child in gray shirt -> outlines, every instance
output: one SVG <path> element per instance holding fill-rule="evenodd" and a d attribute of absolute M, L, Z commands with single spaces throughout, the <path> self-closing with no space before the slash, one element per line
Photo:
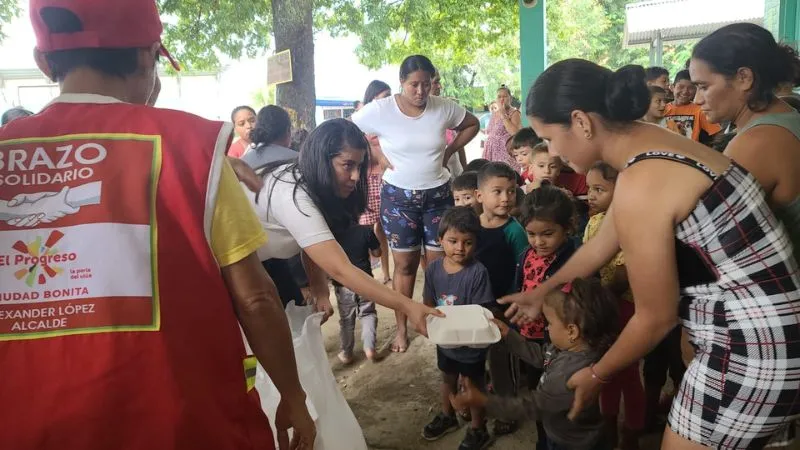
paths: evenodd
<path fill-rule="evenodd" d="M 478 216 L 470 206 L 450 208 L 443 216 L 439 225 L 439 237 L 445 257 L 429 264 L 426 270 L 423 297 L 424 303 L 429 306 L 491 305 L 495 299 L 492 293 L 487 268 L 474 259 L 477 236 L 481 228 Z M 424 427 L 422 434 L 426 440 L 436 440 L 459 428 L 459 423 L 448 396 L 456 392 L 459 377 L 470 380 L 472 386 L 483 390 L 485 381 L 486 350 L 465 347 L 445 348 L 437 346 L 437 365 L 442 374 L 441 394 L 442 410 L 433 420 Z M 471 408 L 471 424 L 460 446 L 459 450 L 481 450 L 491 443 L 491 437 L 486 429 L 483 408 Z"/>
<path fill-rule="evenodd" d="M 574 399 L 574 392 L 567 387 L 567 382 L 574 373 L 595 363 L 610 346 L 616 337 L 616 303 L 598 282 L 581 279 L 577 279 L 557 291 L 552 292 L 544 299 L 543 312 L 547 320 L 551 343 L 543 345 L 526 339 L 500 321 L 496 321 L 503 337 L 513 353 L 533 366 L 545 369 L 540 381 L 531 398 L 511 398 L 485 395 L 467 380 L 463 391 L 450 397 L 453 406 L 458 409 L 466 407 L 485 407 L 487 415 L 507 419 L 529 418 L 542 421 L 548 437 L 549 450 L 603 450 L 611 448 L 603 435 L 604 422 L 597 401 L 572 420 L 567 417 Z"/>

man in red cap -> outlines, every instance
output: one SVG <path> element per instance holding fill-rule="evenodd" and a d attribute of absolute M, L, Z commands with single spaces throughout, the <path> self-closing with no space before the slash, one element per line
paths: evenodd
<path fill-rule="evenodd" d="M 208 121 L 186 113 L 148 107 L 156 80 L 156 65 L 161 55 L 179 68 L 160 41 L 162 27 L 154 0 L 31 0 L 30 13 L 37 40 L 35 58 L 41 70 L 60 85 L 61 95 L 38 114 L 0 129 L 0 394 L 0 449 L 193 449 L 274 449 L 274 438 L 253 386 L 256 362 L 246 354 L 241 331 L 282 396 L 276 419 L 279 447 L 312 449 L 316 429 L 305 406 L 305 395 L 299 383 L 290 332 L 275 289 L 254 253 L 267 239 L 223 154 L 231 141 L 231 124 Z M 295 429 L 291 445 L 286 435 L 289 427 Z"/>

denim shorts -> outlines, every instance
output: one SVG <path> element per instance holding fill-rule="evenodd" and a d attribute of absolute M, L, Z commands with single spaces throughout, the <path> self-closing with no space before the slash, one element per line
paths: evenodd
<path fill-rule="evenodd" d="M 384 182 L 381 191 L 381 221 L 390 247 L 393 251 L 402 252 L 418 251 L 423 246 L 432 251 L 442 251 L 438 238 L 439 223 L 444 212 L 455 204 L 449 183 L 434 188 L 422 190 L 415 190 L 403 189 Z"/>

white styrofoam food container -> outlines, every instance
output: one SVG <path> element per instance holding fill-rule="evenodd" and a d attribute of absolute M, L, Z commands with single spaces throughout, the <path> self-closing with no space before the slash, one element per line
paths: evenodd
<path fill-rule="evenodd" d="M 446 314 L 445 318 L 427 316 L 427 326 L 429 341 L 444 348 L 470 347 L 475 348 L 485 348 L 501 340 L 501 335 L 497 326 L 489 320 L 493 317 L 491 312 L 479 305 L 463 305 L 459 306 L 441 306 L 436 308 Z"/>

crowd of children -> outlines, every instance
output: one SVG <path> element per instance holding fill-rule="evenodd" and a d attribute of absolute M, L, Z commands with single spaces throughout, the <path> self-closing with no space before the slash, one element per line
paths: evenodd
<path fill-rule="evenodd" d="M 589 189 L 583 176 L 566 170 L 562 162 L 547 153 L 547 146 L 527 127 L 514 136 L 509 147 L 522 168 L 522 174 L 518 174 L 507 164 L 478 160 L 472 162 L 467 171 L 452 181 L 452 188 L 456 206 L 443 217 L 439 231 L 445 255 L 444 260 L 429 266 L 426 272 L 425 301 L 430 304 L 481 304 L 492 311 L 506 338 L 493 345 L 485 352 L 437 349 L 437 361 L 443 374 L 442 395 L 442 411 L 423 429 L 423 437 L 432 441 L 458 428 L 458 411 L 470 408 L 470 426 L 459 448 L 463 450 L 485 448 L 494 437 L 514 432 L 524 415 L 506 414 L 490 414 L 494 422 L 491 435 L 484 421 L 485 413 L 480 405 L 452 405 L 450 398 L 458 393 L 457 381 L 480 391 L 486 391 L 483 369 L 488 365 L 491 394 L 505 400 L 516 399 L 521 395 L 521 374 L 527 374 L 525 386 L 539 395 L 544 392 L 560 400 L 548 403 L 540 415 L 535 415 L 539 439 L 536 448 L 594 448 L 602 443 L 591 437 L 605 435 L 599 411 L 594 418 L 579 426 L 580 436 L 575 436 L 566 415 L 571 397 L 564 384 L 571 372 L 548 377 L 546 370 L 552 357 L 565 363 L 555 365 L 566 371 L 585 367 L 597 352 L 594 340 L 586 342 L 586 331 L 580 331 L 563 347 L 551 339 L 553 325 L 548 313 L 536 323 L 515 331 L 505 320 L 504 308 L 494 300 L 513 292 L 532 290 L 568 260 L 579 244 L 587 218 L 578 217 L 589 207 L 578 208 Z M 597 313 L 586 319 L 581 308 L 554 306 L 553 314 L 560 316 L 565 329 L 585 329 L 592 333 L 611 335 L 617 331 L 604 319 L 602 324 L 588 323 L 600 317 Z M 589 302 L 598 289 L 588 289 L 578 303 Z M 604 313 L 616 317 L 615 304 Z M 528 192 L 518 202 L 518 192 L 524 189 Z M 595 433 L 585 434 L 586 429 L 594 429 Z"/>
<path fill-rule="evenodd" d="M 582 244 L 596 235 L 612 202 L 617 172 L 605 163 L 597 163 L 585 176 L 572 171 L 560 158 L 550 155 L 546 144 L 528 127 L 508 139 L 507 149 L 520 168 L 518 172 L 505 163 L 475 159 L 451 183 L 455 206 L 442 217 L 438 231 L 445 257 L 426 266 L 423 301 L 430 306 L 478 304 L 492 311 L 504 339 L 485 350 L 437 348 L 437 365 L 442 373 L 441 410 L 423 429 L 423 438 L 433 441 L 459 428 L 459 417 L 470 423 L 459 450 L 485 449 L 495 437 L 515 432 L 520 420 L 531 419 L 537 424 L 537 449 L 639 449 L 638 440 L 644 431 L 658 431 L 663 425 L 663 390 L 668 374 L 676 387 L 686 369 L 680 356 L 680 333 L 678 327 L 644 361 L 644 384 L 640 376 L 638 362 L 606 382 L 598 404 L 581 414 L 577 420 L 566 419 L 574 396 L 565 383 L 574 372 L 596 362 L 635 312 L 622 252 L 596 274 L 596 281 L 579 279 L 547 297 L 541 318 L 518 329 L 505 320 L 504 307 L 495 300 L 514 292 L 532 291 L 557 271 Z M 668 72 L 661 67 L 646 70 L 652 103 L 642 120 L 708 143 L 720 129 L 709 122 L 693 102 L 694 88 L 685 70 L 677 74 L 670 88 Z M 342 362 L 352 361 L 354 323 L 357 314 L 363 321 L 364 348 L 371 360 L 374 356 L 375 317 L 373 304 L 337 286 L 341 315 Z M 340 238 L 349 256 L 368 272 L 368 252 L 378 249 L 371 228 L 361 227 Z M 625 409 L 622 433 L 617 432 L 621 402 Z M 493 419 L 491 434 L 486 420 Z"/>
<path fill-rule="evenodd" d="M 547 298 L 541 318 L 518 329 L 505 320 L 503 307 L 494 300 L 510 293 L 534 290 L 560 268 L 582 244 L 597 233 L 613 198 L 617 172 L 607 164 L 597 163 L 585 176 L 572 171 L 560 158 L 549 155 L 548 146 L 529 128 L 524 128 L 508 140 L 507 148 L 520 168 L 518 174 L 507 164 L 480 160 L 472 161 L 452 183 L 456 207 L 445 215 L 440 228 L 446 259 L 427 268 L 425 301 L 431 304 L 481 304 L 493 312 L 504 339 L 484 351 L 437 351 L 439 366 L 443 373 L 442 410 L 424 429 L 423 437 L 434 440 L 457 428 L 460 410 L 471 424 L 459 449 L 485 448 L 494 437 L 514 432 L 525 417 L 536 422 L 538 435 L 537 449 L 638 449 L 641 433 L 663 428 L 663 389 L 669 374 L 675 387 L 680 383 L 685 367 L 681 360 L 678 328 L 644 360 L 644 384 L 637 363 L 606 382 L 599 403 L 572 422 L 566 418 L 573 398 L 565 383 L 572 373 L 595 362 L 633 315 L 634 305 L 622 252 L 596 274 L 597 282 L 579 279 Z M 720 130 L 711 125 L 692 102 L 693 94 L 686 84 L 687 76 L 683 71 L 676 76 L 674 86 L 670 88 L 668 72 L 660 67 L 647 70 L 652 104 L 642 120 L 706 142 Z M 621 404 L 625 407 L 622 431 L 618 431 Z M 491 435 L 488 431 L 484 418 L 495 420 Z M 480 369 L 488 367 L 488 381 Z M 476 280 L 488 279 L 488 286 Z"/>

